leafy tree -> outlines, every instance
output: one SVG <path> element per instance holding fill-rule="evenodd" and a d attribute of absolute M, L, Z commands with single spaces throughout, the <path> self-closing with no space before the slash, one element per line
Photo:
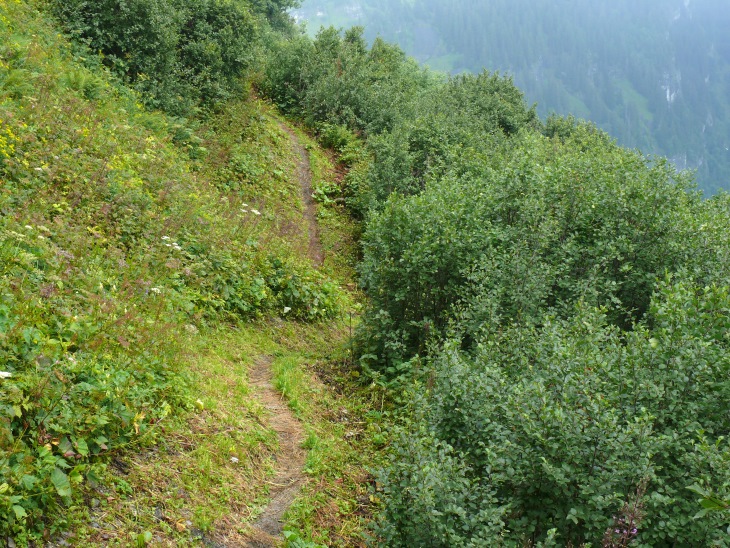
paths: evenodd
<path fill-rule="evenodd" d="M 463 160 L 452 154 L 445 175 L 428 178 L 423 193 L 407 198 L 390 197 L 382 212 L 373 214 L 364 236 L 364 256 L 361 268 L 363 284 L 371 297 L 371 312 L 366 316 L 361 333 L 364 354 L 390 368 L 424 350 L 429 337 L 443 335 L 451 322 L 468 342 L 483 326 L 493 323 L 539 323 L 547 309 L 568 316 L 578 299 L 608 308 L 609 319 L 617 325 L 628 327 L 646 313 L 656 278 L 677 267 L 693 251 L 684 249 L 684 218 L 699 198 L 687 193 L 684 180 L 667 163 L 651 161 L 636 153 L 616 146 L 589 126 L 571 126 L 566 142 L 525 132 L 499 160 L 476 161 L 473 153 Z M 385 330 L 382 321 L 393 323 Z M 457 152 L 471 150 L 458 147 Z"/>
<path fill-rule="evenodd" d="M 356 27 L 342 34 L 334 28 L 322 29 L 312 44 L 301 38 L 276 44 L 267 68 L 267 77 L 262 85 L 263 90 L 275 100 L 280 107 L 302 118 L 311 126 L 326 122 L 345 126 L 371 135 L 389 130 L 396 120 L 404 114 L 403 109 L 417 92 L 429 84 L 430 78 L 412 60 L 408 60 L 400 49 L 378 40 L 369 50 L 362 36 L 362 29 Z"/>
<path fill-rule="evenodd" d="M 54 12 L 73 36 L 87 43 L 92 50 L 103 52 L 105 63 L 139 90 L 149 105 L 176 114 L 187 114 L 200 104 L 209 105 L 226 98 L 240 88 L 239 80 L 250 65 L 258 33 L 257 26 L 246 4 L 229 0 L 105 0 L 98 2 L 83 0 L 52 0 L 51 5 Z"/>

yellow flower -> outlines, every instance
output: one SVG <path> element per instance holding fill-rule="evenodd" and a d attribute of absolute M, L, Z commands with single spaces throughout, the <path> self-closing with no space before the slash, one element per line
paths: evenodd
<path fill-rule="evenodd" d="M 4 129 L 2 126 L 2 122 L 0 122 L 0 159 L 6 159 L 11 157 L 15 152 L 15 143 L 17 139 L 16 137 L 10 129 L 6 127 Z"/>

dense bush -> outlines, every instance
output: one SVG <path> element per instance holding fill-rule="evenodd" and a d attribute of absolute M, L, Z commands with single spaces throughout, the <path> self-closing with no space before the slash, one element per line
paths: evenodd
<path fill-rule="evenodd" d="M 390 197 L 382 212 L 372 215 L 363 242 L 365 253 L 361 267 L 362 281 L 372 299 L 361 333 L 362 348 L 369 362 L 375 357 L 385 367 L 392 367 L 424 350 L 429 337 L 443 334 L 449 324 L 455 321 L 467 347 L 483 325 L 517 323 L 534 324 L 541 322 L 546 309 L 568 317 L 576 300 L 607 307 L 611 322 L 626 327 L 646 312 L 656 278 L 682 264 L 695 250 L 689 245 L 691 230 L 685 220 L 701 200 L 687 193 L 679 175 L 665 163 L 648 161 L 638 153 L 624 150 L 577 127 L 574 136 L 564 143 L 528 133 L 513 142 L 511 151 L 494 168 L 488 159 L 480 168 L 472 157 L 460 162 L 454 158 L 443 177 L 431 177 L 423 193 L 407 198 Z"/>
<path fill-rule="evenodd" d="M 417 423 L 411 431 L 402 431 L 391 454 L 392 466 L 378 478 L 386 503 L 376 528 L 383 545 L 395 547 L 417 546 L 424 547 L 496 546 L 504 527 L 503 519 L 506 508 L 500 505 L 495 496 L 495 491 L 489 483 L 479 481 L 461 455 L 445 442 L 436 438 Z"/>
<path fill-rule="evenodd" d="M 425 187 L 427 176 L 437 176 L 458 165 L 466 170 L 471 162 L 498 165 L 510 138 L 524 128 L 535 128 L 539 125 L 534 108 L 528 109 L 521 93 L 507 77 L 484 72 L 478 75 L 464 75 L 453 78 L 443 85 L 430 88 L 413 103 L 407 116 L 400 117 L 390 133 L 368 141 L 373 151 L 374 160 L 369 176 L 371 203 L 382 203 L 393 191 L 406 195 L 420 193 Z"/>
<path fill-rule="evenodd" d="M 360 279 L 370 299 L 357 339 L 361 362 L 368 372 L 401 388 L 412 378 L 414 404 L 379 477 L 383 504 L 375 531 L 388 546 L 628 545 L 632 541 L 645 546 L 727 544 L 722 515 L 692 519 L 700 506 L 687 486 L 694 482 L 727 496 L 727 404 L 728 341 L 729 197 L 701 200 L 687 174 L 679 173 L 665 161 L 621 148 L 590 124 L 552 116 L 542 125 L 509 79 L 487 73 L 416 84 L 391 56 L 385 81 L 374 77 L 373 56 L 355 30 L 342 36 L 331 29 L 321 32 L 313 43 L 302 37 L 277 48 L 265 88 L 284 109 L 323 129 L 321 136 L 337 149 L 347 141 L 347 130 L 362 132 L 368 148 L 348 177 L 348 205 L 366 221 Z M 393 102 L 384 104 L 379 94 L 388 89 Z M 385 114 L 374 117 L 369 106 L 376 105 Z"/>
<path fill-rule="evenodd" d="M 542 327 L 494 328 L 480 339 L 475 355 L 467 356 L 451 343 L 432 363 L 429 391 L 418 399 L 416 415 L 420 430 L 404 436 L 395 451 L 396 461 L 382 480 L 385 492 L 391 494 L 386 505 L 386 529 L 404 547 L 420 539 L 414 528 L 423 527 L 420 516 L 396 511 L 419 501 L 429 501 L 419 514 L 439 513 L 446 498 L 439 493 L 455 485 L 476 485 L 469 492 L 487 492 L 481 510 L 501 511 L 504 527 L 488 544 L 535 542 L 557 527 L 561 544 L 599 543 L 626 501 L 632 499 L 643 480 L 648 481 L 645 495 L 639 497 L 644 516 L 637 537 L 639 545 L 708 545 L 727 541 L 723 516 L 716 515 L 700 520 L 691 519 L 698 510 L 696 496 L 685 488 L 697 477 L 706 485 L 727 486 L 728 472 L 717 457 L 709 467 L 702 455 L 712 451 L 706 439 L 717 439 L 728 431 L 726 374 L 730 363 L 728 287 L 697 288 L 692 282 L 667 282 L 654 297 L 646 321 L 629 333 L 609 324 L 604 313 L 580 305 L 571 319 L 545 318 Z M 419 458 L 418 469 L 440 471 L 436 481 L 414 481 L 405 463 Z M 452 514 L 451 533 L 469 529 L 475 510 Z M 456 466 L 441 453 L 458 456 Z M 469 536 L 457 545 L 467 545 L 478 537 Z M 436 448 L 425 452 L 420 443 Z M 433 546 L 454 545 L 438 541 Z"/>
<path fill-rule="evenodd" d="M 362 37 L 362 29 L 356 27 L 342 34 L 333 28 L 321 30 L 314 41 L 301 37 L 277 43 L 270 54 L 261 88 L 285 112 L 300 117 L 311 126 L 324 122 L 341 125 L 370 134 L 376 134 L 390 129 L 399 118 L 406 115 L 409 104 L 418 93 L 430 85 L 433 78 L 410 59 L 396 46 L 377 40 L 369 49 Z"/>
<path fill-rule="evenodd" d="M 240 88 L 239 80 L 250 65 L 257 39 L 257 24 L 246 3 L 232 0 L 105 0 L 99 1 L 77 0 L 49 0 L 54 12 L 72 36 L 88 44 L 92 51 L 103 53 L 105 63 L 139 90 L 148 105 L 177 114 L 186 114 L 199 104 L 210 104 L 228 97 Z"/>

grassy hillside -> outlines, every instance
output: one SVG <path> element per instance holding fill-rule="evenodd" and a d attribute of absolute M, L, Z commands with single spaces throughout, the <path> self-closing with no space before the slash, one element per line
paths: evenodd
<path fill-rule="evenodd" d="M 145 110 L 143 98 L 116 79 L 93 54 L 63 38 L 54 22 L 31 2 L 1 0 L 0 7 L 0 372 L 0 535 L 21 544 L 53 538 L 71 524 L 74 542 L 146 543 L 145 527 L 175 543 L 195 540 L 190 531 L 210 531 L 233 510 L 265 499 L 266 488 L 250 482 L 267 477 L 277 447 L 245 385 L 247 361 L 218 358 L 226 345 L 257 346 L 255 352 L 281 352 L 275 342 L 255 344 L 287 321 L 312 322 L 343 316 L 352 302 L 343 289 L 352 266 L 331 256 L 318 272 L 309 264 L 301 192 L 295 173 L 298 161 L 280 121 L 265 104 L 250 99 L 235 99 L 202 120 L 181 119 Z M 124 498 L 160 488 L 165 500 L 170 494 L 151 472 L 136 481 L 111 472 L 132 455 L 162 469 L 188 473 L 184 489 L 199 492 L 175 522 L 155 519 L 155 506 L 131 513 Z M 333 201 L 320 214 L 331 220 L 321 238 L 348 254 L 350 224 Z M 331 166 L 310 142 L 317 186 L 330 184 Z M 153 447 L 185 447 L 185 439 L 197 445 L 192 462 Z M 336 335 L 309 350 L 309 358 L 324 348 L 331 352 L 347 331 L 335 326 Z M 231 455 L 235 447 L 242 469 L 225 473 L 231 459 L 210 460 L 210 455 Z M 243 321 L 253 322 L 246 334 L 226 334 Z M 93 528 L 104 520 L 98 513 L 119 519 L 113 527 Z M 209 472 L 212 483 L 202 483 L 190 470 Z M 232 435 L 220 436 L 220 424 L 228 424 Z M 153 520 L 143 521 L 147 509 Z"/>
<path fill-rule="evenodd" d="M 289 0 L 171 0 L 0 2 L 0 536 L 20 545 L 243 545 L 253 540 L 292 546 L 401 546 L 708 545 L 726 540 L 726 514 L 697 511 L 728 507 L 730 322 L 729 195 L 703 199 L 689 175 L 665 161 L 623 148 L 595 126 L 568 118 L 540 119 L 510 78 L 488 73 L 444 79 L 422 69 L 398 48 L 379 39 L 369 48 L 360 29 L 321 31 L 315 40 L 296 34 L 281 16 Z M 338 155 L 339 163 L 255 94 L 266 94 L 283 112 L 304 124 Z M 366 294 L 361 322 L 354 272 Z M 255 57 L 224 59 L 249 44 Z M 51 7 L 59 26 L 35 8 Z M 61 22 L 77 42 L 68 42 L 59 32 Z"/>

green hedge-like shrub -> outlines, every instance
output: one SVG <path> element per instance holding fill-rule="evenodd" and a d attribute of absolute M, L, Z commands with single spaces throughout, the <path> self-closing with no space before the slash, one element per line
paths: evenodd
<path fill-rule="evenodd" d="M 99 0 L 51 0 L 52 10 L 72 36 L 86 43 L 92 51 L 103 53 L 105 63 L 142 93 L 143 98 L 149 105 L 176 114 L 187 114 L 199 104 L 208 105 L 226 98 L 238 90 L 239 80 L 252 61 L 258 33 L 255 18 L 244 3 L 230 0 Z"/>
<path fill-rule="evenodd" d="M 628 333 L 608 324 L 605 314 L 580 306 L 572 319 L 546 318 L 541 327 L 494 328 L 480 340 L 473 356 L 465 355 L 452 343 L 432 362 L 428 392 L 417 400 L 413 431 L 405 431 L 396 449 L 397 459 L 384 475 L 385 529 L 395 538 L 418 543 L 422 517 L 430 512 L 438 516 L 447 495 L 433 496 L 456 485 L 475 485 L 468 491 L 488 493 L 479 508 L 501 513 L 504 529 L 493 536 L 489 545 L 535 542 L 546 539 L 550 530 L 555 529 L 562 544 L 600 543 L 607 530 L 617 526 L 622 507 L 640 492 L 636 539 L 641 546 L 725 544 L 725 516 L 714 514 L 693 520 L 699 509 L 696 495 L 685 488 L 695 481 L 725 490 L 730 478 L 721 451 L 712 449 L 728 431 L 730 347 L 730 288 L 718 286 L 699 287 L 689 282 L 666 282 L 654 297 L 646 321 Z M 450 535 L 471 529 L 470 523 L 478 514 L 474 509 L 454 515 L 447 528 Z M 417 458 L 420 471 L 440 471 L 433 481 L 425 481 L 407 468 Z M 426 506 L 416 515 L 403 512 L 405 496 Z M 472 532 L 460 545 L 477 545 Z M 446 541 L 436 540 L 431 546 L 450 546 Z M 447 459 L 437 448 L 448 447 Z"/>

